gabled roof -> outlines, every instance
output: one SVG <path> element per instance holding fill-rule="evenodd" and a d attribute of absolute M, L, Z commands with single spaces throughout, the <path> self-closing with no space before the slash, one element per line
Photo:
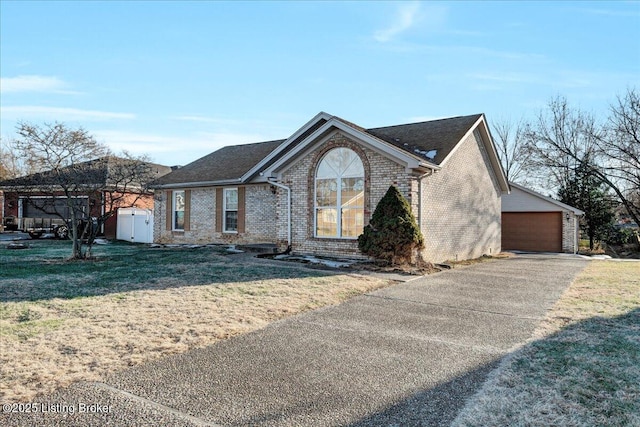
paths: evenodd
<path fill-rule="evenodd" d="M 52 170 L 41 172 L 7 180 L 0 182 L 0 189 L 9 190 L 25 190 L 54 185 L 58 182 L 58 177 L 61 175 L 70 174 L 75 182 L 91 186 L 96 185 L 103 185 L 107 187 L 115 184 L 113 175 L 113 171 L 116 166 L 123 164 L 128 165 L 126 162 L 138 162 L 113 156 L 106 156 L 100 158 L 64 167 L 56 171 Z M 153 176 L 159 176 L 165 175 L 171 172 L 171 168 L 167 166 L 152 163 L 142 162 L 152 167 Z"/>
<path fill-rule="evenodd" d="M 369 144 L 378 151 L 386 153 L 402 161 L 410 168 L 422 170 L 438 170 L 463 139 L 477 127 L 481 127 L 485 145 L 488 149 L 494 171 L 504 191 L 508 191 L 508 186 L 496 154 L 482 114 L 368 129 L 363 128 L 336 116 L 321 112 L 299 129 L 288 139 L 244 145 L 225 147 L 187 165 L 156 181 L 153 186 L 157 188 L 171 188 L 185 185 L 198 186 L 248 182 L 259 175 L 272 173 L 293 159 L 308 145 L 329 134 L 337 129 Z"/>
<path fill-rule="evenodd" d="M 370 134 L 363 128 L 335 116 L 328 116 L 328 120 L 324 121 L 320 127 L 314 124 L 315 130 L 302 140 L 292 142 L 293 147 L 288 149 L 267 167 L 262 163 L 257 166 L 253 172 L 260 171 L 260 175 L 267 176 L 276 176 L 283 171 L 296 160 L 297 156 L 336 133 L 339 132 L 348 137 L 362 142 L 379 153 L 405 165 L 409 169 L 418 170 L 424 173 L 427 169 L 438 170 L 438 166 L 427 158 L 417 153 L 398 148 L 375 136 Z M 303 127 L 298 133 L 306 128 Z M 285 141 L 284 146 L 289 142 Z"/>
<path fill-rule="evenodd" d="M 545 196 L 533 190 L 520 185 L 510 182 L 509 183 L 510 186 L 519 190 L 527 194 L 528 197 L 532 197 L 551 204 L 556 206 L 560 209 L 573 212 L 576 216 L 581 216 L 585 214 L 585 212 L 572 206 L 566 204 L 556 200 L 550 197 Z"/>

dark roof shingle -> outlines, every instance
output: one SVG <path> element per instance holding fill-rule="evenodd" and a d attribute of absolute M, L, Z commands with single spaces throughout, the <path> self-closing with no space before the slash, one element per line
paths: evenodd
<path fill-rule="evenodd" d="M 59 181 L 61 176 L 67 176 L 76 183 L 80 184 L 109 186 L 115 184 L 113 173 L 117 165 L 119 170 L 126 170 L 119 167 L 120 166 L 129 169 L 134 164 L 143 164 L 151 167 L 150 175 L 161 176 L 165 175 L 171 172 L 171 168 L 167 166 L 134 160 L 126 159 L 114 156 L 106 156 L 92 160 L 78 163 L 55 170 L 50 170 L 11 179 L 0 182 L 0 187 L 8 189 L 56 185 Z"/>
<path fill-rule="evenodd" d="M 408 152 L 428 159 L 439 165 L 453 149 L 471 127 L 483 115 L 478 114 L 474 115 L 464 116 L 408 124 L 368 129 L 366 132 L 395 146 Z M 427 156 L 426 153 L 433 152 L 433 156 Z"/>
<path fill-rule="evenodd" d="M 178 184 L 212 182 L 237 180 L 276 149 L 285 139 L 264 142 L 224 147 L 216 151 L 182 167 L 154 181 L 153 186 L 160 186 L 170 184 Z"/>
<path fill-rule="evenodd" d="M 360 131 L 368 134 L 407 152 L 439 165 L 447 156 L 470 128 L 482 115 L 472 115 L 408 124 L 366 129 L 338 117 L 334 118 Z M 275 150 L 287 139 L 224 147 L 154 181 L 153 186 L 160 187 L 167 185 L 226 182 L 237 181 Z M 327 119 L 321 119 L 285 147 L 264 166 L 268 166 L 287 153 L 314 131 L 326 123 Z"/>

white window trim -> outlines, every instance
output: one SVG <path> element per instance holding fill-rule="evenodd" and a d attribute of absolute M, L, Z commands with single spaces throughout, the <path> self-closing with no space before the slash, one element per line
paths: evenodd
<path fill-rule="evenodd" d="M 177 228 L 175 227 L 176 223 L 176 206 L 177 196 L 176 198 L 177 193 L 183 193 L 183 198 L 186 197 L 186 191 L 184 190 L 174 190 L 172 193 L 172 203 L 171 207 L 172 211 L 171 220 L 172 222 L 171 227 L 172 231 L 184 232 L 184 225 L 183 228 Z M 186 211 L 185 214 L 186 216 Z"/>
<path fill-rule="evenodd" d="M 228 191 L 235 191 L 238 195 L 238 187 L 234 187 L 230 188 L 223 188 L 223 197 L 222 220 L 222 232 L 229 234 L 238 234 L 237 228 L 236 230 L 227 230 L 226 217 L 227 208 L 226 203 L 227 199 L 226 195 Z M 239 215 L 239 206 L 234 210 L 228 210 L 231 212 L 236 211 Z"/>

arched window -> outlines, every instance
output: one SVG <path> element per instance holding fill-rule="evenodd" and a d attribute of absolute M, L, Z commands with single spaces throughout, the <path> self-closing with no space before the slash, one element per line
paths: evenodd
<path fill-rule="evenodd" d="M 362 161 L 356 153 L 348 148 L 340 147 L 331 150 L 324 155 L 317 168 L 315 178 L 315 237 L 338 238 L 356 238 L 362 233 L 364 225 L 364 169 Z"/>

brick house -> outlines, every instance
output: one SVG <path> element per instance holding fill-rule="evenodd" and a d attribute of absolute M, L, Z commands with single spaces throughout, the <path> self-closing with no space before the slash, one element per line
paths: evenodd
<path fill-rule="evenodd" d="M 74 209 L 82 220 L 99 217 L 108 212 L 116 212 L 119 207 L 128 207 L 133 206 L 141 208 L 152 209 L 154 204 L 153 193 L 147 191 L 141 192 L 142 185 L 135 180 L 132 169 L 137 167 L 139 175 L 151 180 L 171 172 L 171 167 L 145 162 L 128 160 L 112 156 L 106 156 L 94 160 L 83 162 L 54 171 L 46 171 L 11 179 L 0 181 L 0 193 L 4 193 L 4 197 L 0 200 L 0 217 L 4 217 L 3 224 L 10 230 L 48 230 L 62 224 L 70 218 L 68 200 L 57 183 L 57 176 L 69 173 L 75 180 L 69 187 L 69 192 L 74 200 Z M 106 221 L 101 234 L 108 238 L 116 238 L 117 215 L 112 215 Z M 72 167 L 74 172 L 68 172 Z"/>
<path fill-rule="evenodd" d="M 223 148 L 156 180 L 152 186 L 156 192 L 154 241 L 161 243 L 276 243 L 282 250 L 290 245 L 294 253 L 312 253 L 320 255 L 360 256 L 357 246 L 357 238 L 390 185 L 395 185 L 409 201 L 425 238 L 424 258 L 433 262 L 455 259 L 466 259 L 501 251 L 501 195 L 509 189 L 483 114 L 370 129 L 365 129 L 322 111 L 287 139 Z"/>

